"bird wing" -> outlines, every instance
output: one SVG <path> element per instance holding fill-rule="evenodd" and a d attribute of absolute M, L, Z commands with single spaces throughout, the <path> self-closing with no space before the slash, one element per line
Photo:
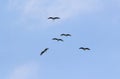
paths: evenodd
<path fill-rule="evenodd" d="M 48 50 L 48 48 L 47 48 L 43 50 L 45 51 L 44 52 Z"/>
<path fill-rule="evenodd" d="M 55 17 L 55 19 L 61 19 L 59 17 Z"/>
<path fill-rule="evenodd" d="M 86 48 L 86 50 L 90 50 L 90 48 Z"/>
<path fill-rule="evenodd" d="M 85 49 L 82 47 L 78 48 L 81 49 Z"/>
<path fill-rule="evenodd" d="M 53 19 L 53 17 L 49 17 L 48 19 Z"/>
<path fill-rule="evenodd" d="M 64 41 L 61 39 L 59 39 L 59 41 Z"/>
<path fill-rule="evenodd" d="M 65 34 L 61 34 L 61 36 L 65 36 Z"/>
<path fill-rule="evenodd" d="M 72 36 L 70 34 L 66 34 L 66 36 Z"/>
<path fill-rule="evenodd" d="M 59 40 L 57 38 L 53 38 L 52 40 Z"/>
<path fill-rule="evenodd" d="M 39 54 L 41 55 L 45 52 L 43 51 Z"/>

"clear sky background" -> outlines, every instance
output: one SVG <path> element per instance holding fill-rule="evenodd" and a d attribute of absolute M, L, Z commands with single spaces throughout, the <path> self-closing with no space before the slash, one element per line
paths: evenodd
<path fill-rule="evenodd" d="M 120 0 L 0 0 L 0 79 L 120 79 Z M 62 19 L 54 21 L 46 19 L 50 16 L 58 16 Z M 65 42 L 56 42 L 51 39 L 55 37 L 62 38 Z M 50 49 L 46 53 L 40 56 L 40 52 L 46 47 Z M 69 33 L 73 36 L 69 37 L 61 37 L 60 34 L 62 33 Z M 86 51 L 79 50 L 79 47 L 88 47 L 92 50 Z"/>

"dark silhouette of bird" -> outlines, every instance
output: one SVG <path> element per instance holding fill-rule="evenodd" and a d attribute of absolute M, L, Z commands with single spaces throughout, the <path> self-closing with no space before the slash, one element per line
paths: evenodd
<path fill-rule="evenodd" d="M 79 47 L 81 48 L 78 49 L 81 49 L 85 51 L 88 50 L 90 50 L 90 48 Z"/>
<path fill-rule="evenodd" d="M 57 20 L 55 19 L 60 19 L 60 17 L 49 17 L 48 19 Z"/>
<path fill-rule="evenodd" d="M 62 34 L 59 36 L 71 36 L 71 34 Z"/>
<path fill-rule="evenodd" d="M 62 41 L 63 43 L 63 40 L 58 38 L 54 38 L 51 40 Z"/>
<path fill-rule="evenodd" d="M 45 48 L 40 54 L 41 55 L 46 52 L 49 48 Z"/>

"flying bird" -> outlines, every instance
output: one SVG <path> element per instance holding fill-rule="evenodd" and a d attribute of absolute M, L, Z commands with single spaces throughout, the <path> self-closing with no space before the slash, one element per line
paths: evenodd
<path fill-rule="evenodd" d="M 52 40 L 62 41 L 63 43 L 63 40 L 58 38 L 53 38 Z"/>
<path fill-rule="evenodd" d="M 40 54 L 41 55 L 46 52 L 49 48 L 45 48 Z"/>
<path fill-rule="evenodd" d="M 71 36 L 71 34 L 62 34 L 59 36 Z"/>
<path fill-rule="evenodd" d="M 54 19 L 60 19 L 60 17 L 48 17 L 48 19 L 56 20 Z"/>
<path fill-rule="evenodd" d="M 79 47 L 81 48 L 78 49 L 81 49 L 85 51 L 88 50 L 90 50 L 90 48 Z"/>

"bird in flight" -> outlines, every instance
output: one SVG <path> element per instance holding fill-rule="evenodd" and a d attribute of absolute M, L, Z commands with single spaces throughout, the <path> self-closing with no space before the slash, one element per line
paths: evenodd
<path fill-rule="evenodd" d="M 56 20 L 54 19 L 60 19 L 60 17 L 48 17 L 48 19 Z"/>
<path fill-rule="evenodd" d="M 46 52 L 49 48 L 45 48 L 40 54 L 41 55 Z"/>
<path fill-rule="evenodd" d="M 53 38 L 52 40 L 62 41 L 63 43 L 63 40 L 58 38 Z"/>
<path fill-rule="evenodd" d="M 59 36 L 71 36 L 71 34 L 62 34 Z"/>
<path fill-rule="evenodd" d="M 78 49 L 81 49 L 85 51 L 88 50 L 90 50 L 90 48 L 79 47 L 81 48 Z"/>

